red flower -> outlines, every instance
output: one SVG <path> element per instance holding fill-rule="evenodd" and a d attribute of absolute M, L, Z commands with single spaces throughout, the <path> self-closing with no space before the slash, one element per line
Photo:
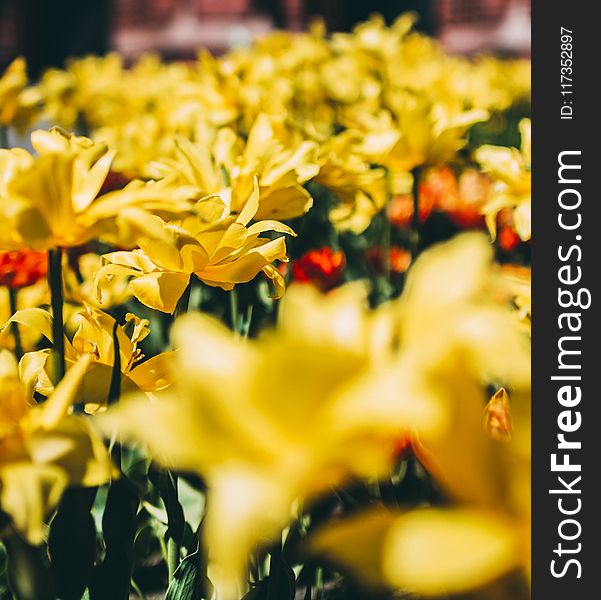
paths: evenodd
<path fill-rule="evenodd" d="M 500 247 L 506 252 L 510 252 L 516 248 L 520 243 L 521 241 L 519 236 L 511 226 L 502 226 L 499 230 L 497 238 Z"/>
<path fill-rule="evenodd" d="M 341 282 L 346 262 L 344 254 L 340 251 L 335 251 L 328 247 L 326 247 L 316 250 L 311 250 L 293 263 L 293 277 L 295 281 L 304 282 L 310 282 L 325 292 L 333 288 Z"/>
<path fill-rule="evenodd" d="M 410 227 L 413 219 L 413 198 L 411 194 L 398 195 L 393 197 L 388 209 L 388 214 L 390 222 L 394 225 L 400 227 Z M 420 222 L 424 222 L 431 214 L 433 207 L 430 197 L 422 195 L 420 190 L 419 209 Z"/>
<path fill-rule="evenodd" d="M 429 173 L 420 191 L 420 197 L 430 197 L 430 202 L 434 205 L 434 209 L 444 213 L 461 228 L 469 228 L 480 227 L 485 223 L 480 210 L 488 196 L 491 181 L 485 176 L 473 169 L 469 169 L 462 173 L 458 181 L 452 170 L 447 167 L 442 167 Z"/>
<path fill-rule="evenodd" d="M 404 273 L 407 269 L 411 261 L 411 255 L 409 251 L 398 246 L 392 246 L 389 250 L 389 266 L 391 273 L 398 274 Z M 382 247 L 376 246 L 368 250 L 367 255 L 367 260 L 378 273 L 383 273 L 385 269 L 384 260 L 384 252 Z"/>
<path fill-rule="evenodd" d="M 47 253 L 24 249 L 16 251 L 0 252 L 0 285 L 15 289 L 31 285 L 43 278 L 47 276 Z"/>
<path fill-rule="evenodd" d="M 444 213 L 459 226 L 463 228 L 470 228 L 483 226 L 484 221 L 480 211 L 489 193 L 490 181 L 483 175 L 472 169 L 466 170 L 458 180 L 452 170 L 447 167 L 441 167 L 428 171 L 419 186 L 419 202 L 420 222 L 425 221 L 434 210 Z M 389 205 L 389 218 L 392 224 L 402 227 L 410 227 L 413 217 L 413 197 L 409 194 L 395 197 Z"/>
<path fill-rule="evenodd" d="M 447 167 L 440 167 L 427 173 L 424 179 L 420 184 L 420 201 L 441 211 L 448 211 L 447 207 L 455 207 L 459 202 L 459 187 L 457 179 L 451 169 Z"/>

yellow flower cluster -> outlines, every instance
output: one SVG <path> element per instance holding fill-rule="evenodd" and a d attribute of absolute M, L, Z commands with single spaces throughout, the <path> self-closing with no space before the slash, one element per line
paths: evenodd
<path fill-rule="evenodd" d="M 214 320 L 200 314 L 184 316 L 175 326 L 174 384 L 166 393 L 122 402 L 101 419 L 103 429 L 146 444 L 152 455 L 166 467 L 200 473 L 208 483 L 209 495 L 204 535 L 215 570 L 214 582 L 224 598 L 238 598 L 247 558 L 256 546 L 275 536 L 293 517 L 294 500 L 309 501 L 319 494 L 354 477 L 377 478 L 387 475 L 393 463 L 392 442 L 404 434 L 413 436 L 424 463 L 458 501 L 458 508 L 404 515 L 398 525 L 393 514 L 379 517 L 380 526 L 373 528 L 372 515 L 325 531 L 314 542 L 317 548 L 373 577 L 380 573 L 387 584 L 434 595 L 446 590 L 461 591 L 486 583 L 528 558 L 528 422 L 523 415 L 528 408 L 529 370 L 528 340 L 514 321 L 509 306 L 496 300 L 501 278 L 490 262 L 490 250 L 483 236 L 465 236 L 431 251 L 416 262 L 403 297 L 373 313 L 367 311 L 362 288 L 344 287 L 325 299 L 312 289 L 298 288 L 288 292 L 278 327 L 253 344 L 244 344 Z M 515 392 L 515 436 L 510 449 L 487 434 L 482 417 L 484 381 L 511 384 Z M 392 551 L 370 558 L 387 564 L 370 573 L 370 564 L 363 564 L 365 537 L 383 535 L 382 524 L 393 529 Z M 433 554 L 445 557 L 446 569 L 425 570 Z M 479 560 L 472 559 L 473 542 L 478 542 Z M 514 517 L 519 526 L 509 531 L 506 524 Z"/>
<path fill-rule="evenodd" d="M 184 181 L 199 183 L 205 193 L 224 188 L 222 169 L 232 181 L 240 177 L 249 188 L 253 175 L 258 176 L 265 207 L 258 218 L 270 215 L 283 219 L 303 213 L 310 205 L 310 199 L 295 187 L 320 174 L 316 180 L 334 191 L 340 204 L 332 218 L 342 228 L 361 232 L 384 205 L 392 176 L 387 183 L 386 171 L 403 172 L 418 166 L 439 164 L 448 160 L 464 145 L 467 128 L 493 113 L 529 99 L 529 61 L 499 61 L 488 57 L 470 60 L 449 56 L 435 41 L 412 31 L 413 16 L 403 16 L 389 29 L 379 17 L 358 26 L 352 34 L 335 34 L 328 38 L 319 26 L 305 34 L 273 33 L 255 43 L 251 48 L 233 51 L 217 59 L 202 51 L 195 62 L 164 64 L 155 56 L 145 56 L 131 68 L 125 68 L 118 54 L 71 61 L 66 70 L 48 70 L 39 84 L 26 92 L 39 99 L 39 115 L 68 130 L 83 127 L 95 141 L 103 142 L 116 151 L 112 169 L 132 177 L 157 177 L 154 161 L 170 164 Z M 18 95 L 20 62 L 10 68 L 0 89 L 0 105 L 12 114 L 20 107 L 30 106 L 31 100 Z M 203 148 L 194 158 L 182 138 Z"/>
<path fill-rule="evenodd" d="M 63 516 L 59 502 L 66 486 L 101 488 L 110 496 L 100 509 L 106 550 L 89 572 L 120 558 L 126 586 L 110 597 L 125 597 L 129 590 L 134 537 L 115 552 L 115 531 L 151 530 L 164 553 L 174 598 L 192 578 L 196 587 L 210 580 L 218 600 L 238 600 L 252 588 L 279 599 L 275 571 L 305 565 L 333 565 L 369 586 L 429 597 L 471 593 L 509 574 L 529 578 L 530 278 L 527 255 L 530 236 L 530 120 L 521 119 L 522 149 L 478 141 L 496 126 L 518 121 L 529 103 L 529 62 L 450 57 L 437 42 L 413 31 L 413 16 L 403 15 L 390 28 L 377 16 L 348 33 L 327 35 L 318 24 L 308 33 L 277 32 L 218 58 L 201 51 L 195 61 L 166 63 L 147 55 L 127 69 L 117 54 L 71 61 L 64 70 L 49 69 L 35 86 L 28 86 L 25 61 L 17 58 L 0 78 L 0 438 L 0 505 L 4 536 L 21 536 L 33 545 L 43 543 Z M 399 471 L 410 465 L 439 495 L 425 493 L 423 485 L 402 496 Z M 30 128 L 32 151 L 9 146 L 8 131 Z M 355 485 L 366 488 L 369 500 L 349 511 L 346 499 Z M 448 216 L 452 229 L 421 228 L 433 211 Z M 110 495 L 133 489 L 129 521 Z M 180 493 L 195 483 L 196 526 Z M 331 513 L 315 517 L 316 505 L 333 497 Z M 487 228 L 489 233 L 465 233 L 439 244 L 461 228 Z M 313 597 L 308 574 L 296 596 Z M 388 484 L 402 497 L 393 504 L 382 490 Z M 105 576 L 97 570 L 82 585 L 90 588 Z M 494 250 L 520 264 L 496 264 Z M 35 129 L 41 119 L 53 123 L 50 130 Z"/>

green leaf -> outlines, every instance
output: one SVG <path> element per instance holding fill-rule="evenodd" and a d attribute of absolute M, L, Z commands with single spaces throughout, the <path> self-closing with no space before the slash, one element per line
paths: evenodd
<path fill-rule="evenodd" d="M 62 600 L 80 600 L 90 580 L 93 571 L 96 552 L 96 529 L 93 517 L 90 512 L 96 493 L 96 488 L 70 488 L 65 491 L 58 507 L 57 512 L 51 523 L 48 541 L 48 550 L 57 593 Z"/>
<path fill-rule="evenodd" d="M 265 600 L 267 596 L 266 597 L 267 590 L 267 586 L 264 581 L 261 581 L 253 588 L 246 594 L 244 596 L 241 600 Z"/>
<path fill-rule="evenodd" d="M 129 596 L 132 565 L 133 544 L 136 531 L 136 516 L 139 504 L 138 494 L 134 486 L 127 479 L 123 478 L 112 482 L 108 493 L 106 505 L 103 517 L 103 531 L 106 547 L 105 561 L 95 570 L 90 591 L 90 600 L 128 600 Z"/>
<path fill-rule="evenodd" d="M 151 468 L 149 475 L 158 489 L 160 496 L 164 503 L 167 515 L 167 521 L 168 525 L 167 536 L 172 539 L 178 544 L 181 544 L 183 538 L 185 522 L 184 512 L 179 500 L 178 485 L 177 477 L 166 471 L 160 471 L 157 475 Z"/>
<path fill-rule="evenodd" d="M 267 600 L 294 600 L 296 593 L 296 578 L 294 572 L 285 560 L 281 551 L 279 546 L 271 552 L 270 569 L 267 587 Z"/>
<path fill-rule="evenodd" d="M 183 559 L 175 572 L 172 580 L 168 588 L 165 600 L 197 600 L 199 597 L 199 590 L 201 582 L 201 576 L 199 552 L 196 551 Z"/>
<path fill-rule="evenodd" d="M 8 553 L 8 581 L 15 600 L 55 600 L 56 596 L 54 592 L 52 577 L 49 570 L 44 563 L 39 549 L 28 544 L 16 533 L 12 533 L 3 539 Z"/>

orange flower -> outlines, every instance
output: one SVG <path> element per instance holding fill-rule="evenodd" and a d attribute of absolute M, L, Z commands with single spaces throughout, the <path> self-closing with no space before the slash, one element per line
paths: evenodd
<path fill-rule="evenodd" d="M 480 210 L 488 197 L 490 186 L 490 179 L 474 169 L 467 169 L 458 179 L 449 167 L 441 167 L 429 171 L 425 176 L 419 187 L 419 203 L 420 221 L 425 221 L 433 211 L 443 212 L 458 225 L 463 228 L 472 228 L 482 226 L 485 222 Z M 413 197 L 409 194 L 394 197 L 389 208 L 389 217 L 392 224 L 402 227 L 410 227 L 413 216 Z"/>
<path fill-rule="evenodd" d="M 390 247 L 390 253 L 389 258 L 391 271 L 395 273 L 402 273 L 406 271 L 411 261 L 411 253 L 407 250 L 403 248 L 396 246 Z"/>
<path fill-rule="evenodd" d="M 420 201 L 444 211 L 445 206 L 455 207 L 459 202 L 459 188 L 457 179 L 451 169 L 447 167 L 441 167 L 433 170 L 430 170 L 420 184 Z"/>
<path fill-rule="evenodd" d="M 16 251 L 0 252 L 0 285 L 15 289 L 32 285 L 47 276 L 47 256 L 45 252 L 40 252 L 27 249 Z"/>
<path fill-rule="evenodd" d="M 408 268 L 411 261 L 411 253 L 407 250 L 398 246 L 392 246 L 389 250 L 389 266 L 391 273 L 400 274 L 405 272 Z M 376 271 L 380 273 L 384 272 L 384 253 L 382 247 L 377 246 L 370 249 L 367 254 L 367 260 Z"/>
<path fill-rule="evenodd" d="M 499 246 L 506 252 L 510 252 L 516 248 L 520 244 L 521 240 L 519 236 L 515 230 L 510 226 L 502 226 L 499 230 L 497 238 Z"/>
<path fill-rule="evenodd" d="M 340 251 L 335 251 L 328 247 L 325 247 L 318 250 L 311 250 L 293 263 L 293 276 L 295 281 L 302 282 L 310 282 L 323 291 L 328 291 L 341 283 L 346 262 L 344 253 Z"/>
<path fill-rule="evenodd" d="M 397 227 L 410 227 L 413 219 L 413 198 L 411 194 L 398 195 L 393 197 L 388 209 L 388 214 L 390 222 Z M 431 196 L 423 195 L 420 187 L 419 215 L 421 222 L 424 222 L 430 215 L 434 207 Z"/>
<path fill-rule="evenodd" d="M 490 185 L 489 179 L 474 169 L 469 169 L 462 173 L 459 180 L 450 168 L 442 167 L 430 172 L 420 187 L 420 202 L 424 201 L 432 205 L 434 209 L 444 213 L 459 226 L 463 228 L 472 228 L 484 225 L 484 220 L 481 210 L 488 196 Z"/>
<path fill-rule="evenodd" d="M 459 193 L 460 203 L 458 219 L 459 219 L 459 224 L 465 227 L 475 227 L 484 226 L 484 216 L 481 210 L 488 200 L 491 189 L 491 182 L 488 176 L 474 169 L 467 169 L 461 175 L 459 179 Z"/>

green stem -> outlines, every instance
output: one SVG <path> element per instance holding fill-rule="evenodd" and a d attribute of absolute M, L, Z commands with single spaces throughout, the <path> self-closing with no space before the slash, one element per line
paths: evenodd
<path fill-rule="evenodd" d="M 63 309 L 63 292 L 62 269 L 62 250 L 60 247 L 49 250 L 48 261 L 48 278 L 51 296 L 51 302 L 53 317 L 53 325 L 52 329 L 53 337 L 53 346 L 54 374 L 55 384 L 58 384 L 64 376 L 65 372 L 65 357 L 64 334 Z"/>
<path fill-rule="evenodd" d="M 112 370 L 109 390 L 108 399 L 108 404 L 110 405 L 115 403 L 118 399 L 120 395 L 121 381 L 121 360 L 119 340 L 117 333 L 119 325 L 117 320 L 115 320 L 112 333 L 113 345 L 114 362 Z"/>
<path fill-rule="evenodd" d="M 142 600 L 146 600 L 146 596 L 145 595 L 140 588 L 133 578 L 130 580 L 130 584 L 132 588 L 138 597 Z"/>
<path fill-rule="evenodd" d="M 121 360 L 119 340 L 117 334 L 119 325 L 116 319 L 112 331 L 113 344 L 114 362 L 112 370 L 108 398 L 108 405 L 110 406 L 118 401 L 121 391 Z M 121 469 L 121 446 L 120 442 L 117 438 L 113 443 L 111 449 L 111 455 L 115 464 Z"/>
<path fill-rule="evenodd" d="M 167 543 L 168 567 L 168 580 L 171 582 L 179 565 L 180 559 L 180 546 L 174 539 L 170 537 Z"/>
<path fill-rule="evenodd" d="M 19 361 L 23 354 L 23 350 L 21 337 L 18 323 L 14 322 L 12 325 L 12 333 L 14 341 L 14 349 L 15 355 Z M 18 309 L 17 304 L 17 290 L 11 287 L 8 288 L 9 294 L 9 302 L 11 317 L 16 313 Z"/>
<path fill-rule="evenodd" d="M 280 563 L 282 559 L 282 550 L 281 543 L 278 542 L 272 549 L 270 552 L 270 563 L 268 584 L 267 591 L 267 600 L 279 600 L 278 596 L 281 586 L 280 575 L 281 577 Z"/>
<path fill-rule="evenodd" d="M 323 571 L 321 567 L 318 567 L 316 571 L 315 585 L 316 595 L 316 600 L 321 600 L 323 596 Z"/>
<path fill-rule="evenodd" d="M 419 189 L 421 178 L 422 167 L 417 166 L 412 170 L 413 180 L 413 189 L 412 193 L 413 199 L 413 205 L 411 250 L 412 258 L 415 258 L 419 252 L 421 241 L 421 225 L 419 195 Z"/>
<path fill-rule="evenodd" d="M 234 288 L 229 292 L 230 308 L 231 322 L 232 328 L 237 334 L 238 332 L 239 312 L 238 307 L 238 294 L 236 288 Z"/>
<path fill-rule="evenodd" d="M 247 309 L 247 313 L 245 321 L 241 324 L 241 334 L 244 339 L 248 338 L 250 332 L 250 328 L 252 320 L 254 308 L 254 304 L 250 304 Z"/>
<path fill-rule="evenodd" d="M 9 146 L 8 131 L 8 127 L 6 126 L 0 125 L 0 148 L 8 148 Z"/>
<path fill-rule="evenodd" d="M 183 535 L 184 514 L 179 502 L 178 493 L 178 477 L 174 473 L 166 472 L 161 472 L 159 482 L 159 491 L 165 505 L 168 520 L 167 539 L 167 561 L 169 582 L 173 579 L 175 573 L 180 563 L 181 547 Z"/>
<path fill-rule="evenodd" d="M 385 279 L 390 282 L 391 276 L 390 254 L 391 242 L 391 224 L 389 216 L 389 209 L 392 198 L 392 188 L 391 173 L 387 169 L 386 176 L 387 202 L 384 212 L 384 217 L 382 241 L 382 253 L 383 251 L 382 262 Z"/>

